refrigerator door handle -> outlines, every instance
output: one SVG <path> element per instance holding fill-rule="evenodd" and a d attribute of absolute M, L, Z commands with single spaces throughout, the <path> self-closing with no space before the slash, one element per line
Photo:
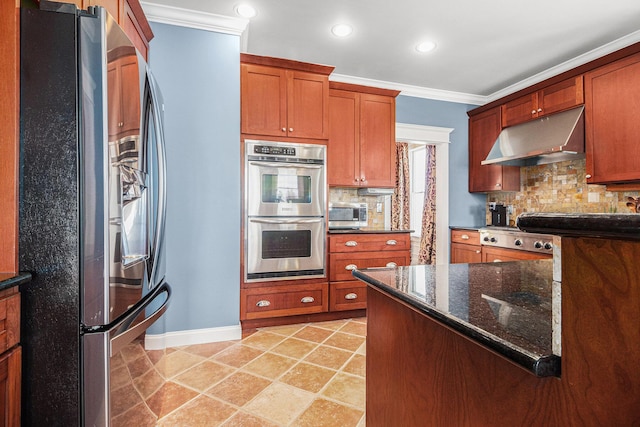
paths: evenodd
<path fill-rule="evenodd" d="M 90 327 L 83 327 L 82 334 L 93 333 L 109 333 L 112 337 L 110 340 L 110 356 L 117 354 L 120 350 L 138 336 L 159 318 L 166 310 L 171 294 L 171 288 L 168 283 L 164 282 L 136 303 L 126 312 L 112 322 L 106 325 Z M 131 325 L 138 316 L 158 297 L 165 292 L 166 297 L 161 306 L 139 323 L 131 327 Z"/>

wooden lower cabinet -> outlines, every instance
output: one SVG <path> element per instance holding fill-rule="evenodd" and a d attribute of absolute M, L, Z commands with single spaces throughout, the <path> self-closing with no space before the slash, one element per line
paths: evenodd
<path fill-rule="evenodd" d="M 18 344 L 20 340 L 20 295 L 16 286 L 0 292 L 0 427 L 7 426 L 19 426 L 21 418 L 21 371 L 22 365 L 21 348 Z"/>
<path fill-rule="evenodd" d="M 451 229 L 451 263 L 478 263 L 482 262 L 482 249 L 480 242 L 479 232 L 477 230 L 457 229 Z"/>
<path fill-rule="evenodd" d="M 329 235 L 329 249 L 330 311 L 340 311 L 366 308 L 366 297 L 367 293 L 366 284 L 352 277 L 352 270 L 358 269 L 409 265 L 411 261 L 410 248 L 410 234 L 406 233 L 357 233 L 335 234 Z"/>
<path fill-rule="evenodd" d="M 245 289 L 241 289 L 241 319 L 246 320 L 297 315 L 326 312 L 328 308 L 328 282 L 315 284 L 293 285 L 276 285 Z"/>

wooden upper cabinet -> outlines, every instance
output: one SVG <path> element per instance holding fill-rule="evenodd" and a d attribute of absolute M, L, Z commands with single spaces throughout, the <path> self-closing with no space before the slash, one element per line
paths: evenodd
<path fill-rule="evenodd" d="M 640 123 L 637 119 L 640 115 L 640 54 L 634 54 L 585 74 L 585 138 L 587 183 L 596 184 L 619 183 L 640 181 L 640 150 L 638 146 L 638 136 L 640 132 Z"/>
<path fill-rule="evenodd" d="M 496 107 L 469 118 L 469 192 L 510 191 L 520 191 L 520 168 L 515 166 L 489 165 L 480 164 L 487 156 L 501 131 L 501 107 Z"/>
<path fill-rule="evenodd" d="M 395 99 L 397 91 L 388 90 L 341 83 L 330 82 L 330 134 L 328 146 L 328 185 L 333 186 L 356 187 L 393 187 L 395 183 Z"/>
<path fill-rule="evenodd" d="M 329 87 L 328 76 L 334 67 L 302 63 L 274 58 L 241 54 L 241 123 L 242 133 L 277 137 L 311 139 L 329 139 Z"/>
<path fill-rule="evenodd" d="M 579 75 L 544 88 L 536 92 L 517 98 L 502 105 L 502 127 L 506 127 L 521 123 L 575 107 L 584 103 L 583 76 Z"/>

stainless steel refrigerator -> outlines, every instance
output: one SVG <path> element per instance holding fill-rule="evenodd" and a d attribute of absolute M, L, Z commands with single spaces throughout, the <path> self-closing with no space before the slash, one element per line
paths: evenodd
<path fill-rule="evenodd" d="M 126 346 L 137 338 L 164 313 L 172 291 L 164 278 L 165 168 L 162 98 L 149 68 L 132 43 L 104 9 L 96 6 L 80 12 L 74 5 L 41 1 L 38 8 L 21 9 L 21 82 L 19 268 L 33 273 L 33 281 L 21 289 L 23 368 L 22 420 L 24 426 L 108 426 L 114 416 L 112 395 L 123 394 L 121 379 L 115 383 L 110 365 Z"/>

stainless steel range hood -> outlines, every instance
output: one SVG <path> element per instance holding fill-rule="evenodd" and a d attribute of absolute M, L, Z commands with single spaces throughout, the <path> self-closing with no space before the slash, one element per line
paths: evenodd
<path fill-rule="evenodd" d="M 513 126 L 503 129 L 485 160 L 480 163 L 484 165 L 495 164 L 518 166 L 527 166 L 584 158 L 584 105 L 576 108 L 555 114 L 536 120 Z"/>

